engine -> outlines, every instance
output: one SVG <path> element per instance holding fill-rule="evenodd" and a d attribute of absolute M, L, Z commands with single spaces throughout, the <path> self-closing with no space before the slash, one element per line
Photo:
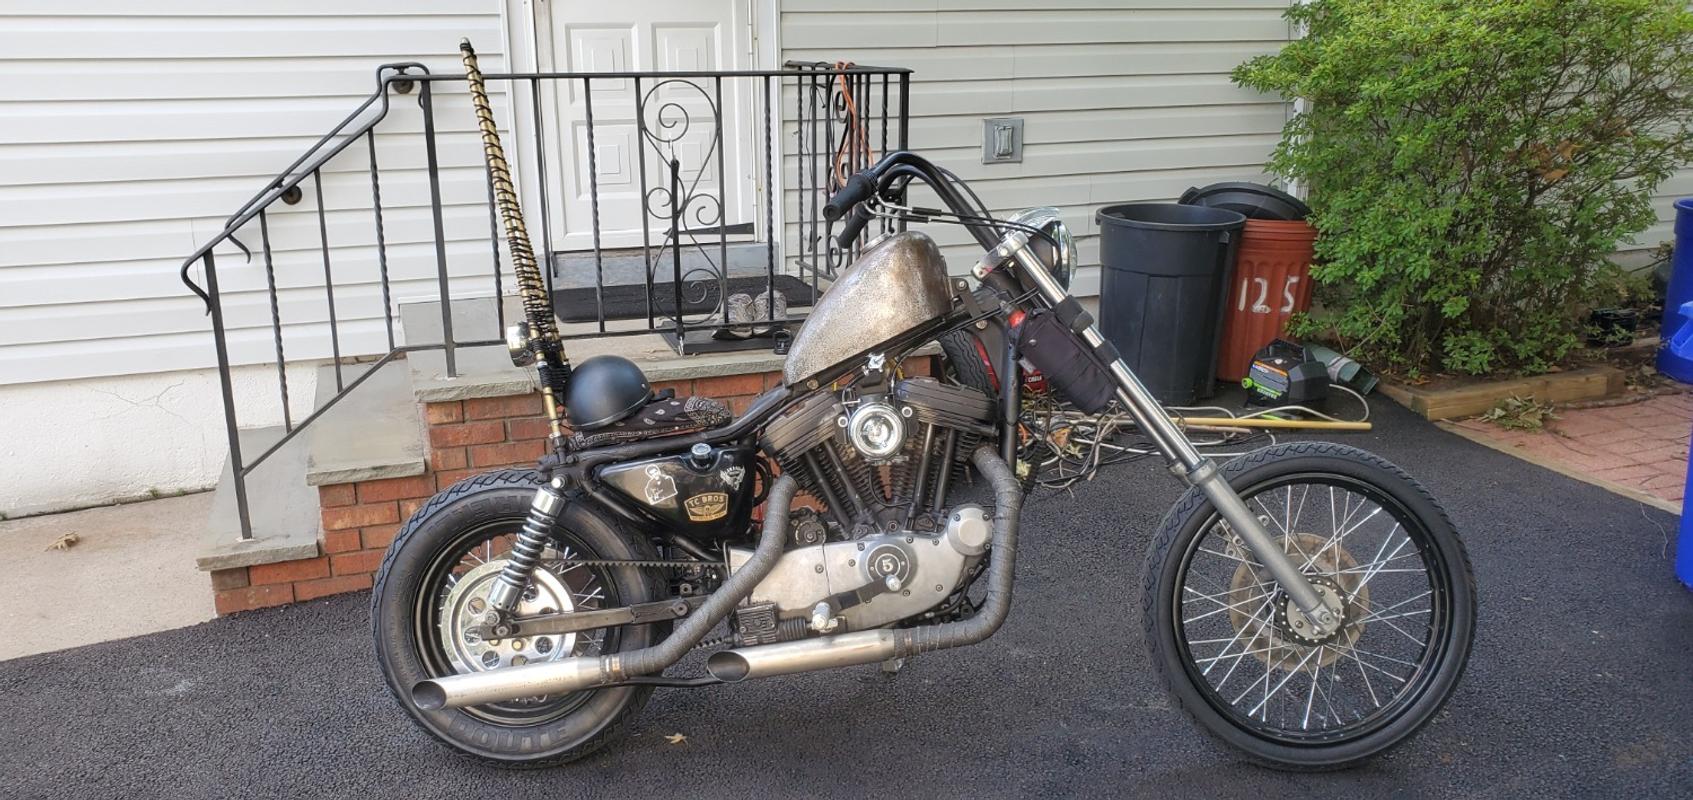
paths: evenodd
<path fill-rule="evenodd" d="M 945 515 L 947 493 L 961 476 L 977 443 L 994 432 L 992 400 L 975 389 L 945 384 L 932 378 L 909 378 L 893 384 L 890 391 L 852 396 L 817 394 L 769 425 L 761 445 L 804 490 L 824 505 L 822 525 L 801 526 L 813 540 L 855 538 L 877 531 L 936 531 Z"/>
<path fill-rule="evenodd" d="M 789 548 L 736 614 L 734 628 L 739 644 L 760 644 L 847 629 L 862 630 L 911 619 L 958 599 L 986 553 L 991 526 L 985 509 L 975 504 L 947 502 L 962 481 L 970 455 L 979 443 L 994 434 L 992 401 L 981 392 L 927 378 L 909 378 L 865 392 L 818 393 L 769 424 L 760 444 L 822 509 L 796 509 L 791 516 Z M 729 548 L 729 568 L 734 571 L 750 556 L 751 551 Z"/>

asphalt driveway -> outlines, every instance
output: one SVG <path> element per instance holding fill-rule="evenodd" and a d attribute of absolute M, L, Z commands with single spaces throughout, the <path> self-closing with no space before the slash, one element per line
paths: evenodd
<path fill-rule="evenodd" d="M 1151 462 L 1124 466 L 1068 497 L 1042 496 L 1026 509 L 1017 600 L 1007 627 L 982 646 L 924 657 L 890 680 L 871 667 L 707 690 L 660 692 L 626 742 L 572 768 L 522 773 L 489 770 L 453 757 L 405 721 L 375 673 L 364 594 L 212 621 L 195 627 L 0 663 L 0 797 L 76 797 L 657 797 L 1272 796 L 1693 797 L 1693 596 L 1671 577 L 1675 517 L 1467 442 L 1382 403 L 1376 433 L 1343 439 L 1373 449 L 1419 476 L 1445 504 L 1466 536 L 1479 577 L 1481 622 L 1470 670 L 1447 710 L 1411 744 L 1359 771 L 1315 776 L 1286 775 L 1242 764 L 1175 712 L 1150 674 L 1140 638 L 1138 583 L 1148 535 L 1177 493 L 1177 483 Z"/>

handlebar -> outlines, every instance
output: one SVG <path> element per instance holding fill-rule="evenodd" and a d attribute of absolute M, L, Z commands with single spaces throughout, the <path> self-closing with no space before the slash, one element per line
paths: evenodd
<path fill-rule="evenodd" d="M 828 221 L 837 221 L 855 207 L 875 195 L 889 196 L 890 185 L 920 177 L 950 211 L 962 218 L 978 218 L 986 213 L 966 202 L 946 174 L 923 157 L 909 151 L 895 151 L 888 154 L 871 166 L 849 178 L 846 184 L 823 206 L 822 215 Z M 984 249 L 993 249 L 999 238 L 989 225 L 967 223 L 966 228 Z"/>
<path fill-rule="evenodd" d="M 850 177 L 843 188 L 830 198 L 822 211 L 824 219 L 832 222 L 841 218 L 844 214 L 872 196 L 876 188 L 873 167 Z"/>
<path fill-rule="evenodd" d="M 872 218 L 871 213 L 863 205 L 856 205 L 848 214 L 845 222 L 835 238 L 837 245 L 844 249 L 849 248 L 858 238 L 860 234 Z"/>

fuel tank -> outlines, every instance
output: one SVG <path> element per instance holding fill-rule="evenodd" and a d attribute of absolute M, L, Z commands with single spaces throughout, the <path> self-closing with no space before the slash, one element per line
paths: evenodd
<path fill-rule="evenodd" d="M 860 353 L 947 314 L 952 308 L 952 294 L 944 260 L 934 240 L 919 232 L 901 232 L 887 236 L 866 250 L 841 276 L 815 306 L 793 340 L 783 369 L 785 384 L 798 384 Z"/>

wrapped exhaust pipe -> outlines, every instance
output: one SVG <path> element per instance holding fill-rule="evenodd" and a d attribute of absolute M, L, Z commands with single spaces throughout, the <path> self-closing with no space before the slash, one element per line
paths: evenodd
<path fill-rule="evenodd" d="M 987 594 L 978 614 L 964 621 L 907 629 L 879 629 L 717 652 L 707 660 L 707 672 L 726 683 L 838 667 L 875 663 L 932 651 L 975 644 L 987 639 L 1001 627 L 1010 609 L 1022 491 L 1012 469 L 992 449 L 984 446 L 975 451 L 971 460 L 993 486 L 995 493 L 991 559 L 987 579 Z"/>
<path fill-rule="evenodd" d="M 578 657 L 487 671 L 460 674 L 422 680 L 412 687 L 412 702 L 422 710 L 465 707 L 538 695 L 575 692 L 663 671 L 687 654 L 770 573 L 783 551 L 788 532 L 789 510 L 798 483 L 786 474 L 772 484 L 760 538 L 752 556 L 661 642 L 645 649 L 592 657 Z"/>

